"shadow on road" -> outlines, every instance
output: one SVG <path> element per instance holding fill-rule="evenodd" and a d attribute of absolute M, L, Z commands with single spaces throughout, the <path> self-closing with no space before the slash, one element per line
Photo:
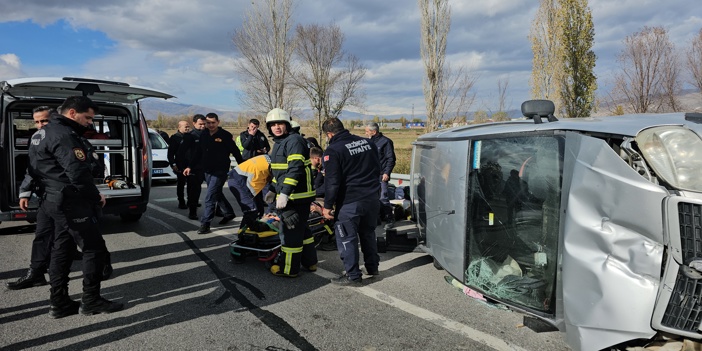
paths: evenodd
<path fill-rule="evenodd" d="M 125 303 L 126 312 L 115 313 L 107 320 L 92 323 L 85 317 L 70 317 L 66 318 L 83 318 L 78 326 L 72 321 L 64 330 L 1 346 L 6 350 L 25 349 L 68 340 L 74 338 L 81 340 L 56 350 L 83 349 L 103 346 L 130 336 L 208 316 L 234 312 L 247 312 L 254 316 L 270 330 L 276 333 L 300 350 L 313 350 L 318 349 L 283 318 L 265 309 L 268 306 L 303 295 L 329 284 L 329 280 L 318 275 L 304 272 L 296 280 L 272 276 L 262 262 L 252 259 L 242 264 L 234 264 L 230 261 L 228 247 L 230 240 L 222 236 L 197 236 L 192 233 L 196 225 L 179 228 L 146 215 L 140 222 L 104 226 L 105 235 L 118 235 L 125 232 L 133 232 L 143 238 L 159 236 L 176 236 L 180 239 L 168 244 L 138 247 L 112 252 L 113 263 L 122 263 L 114 272 L 115 276 L 136 276 L 140 277 L 115 286 L 103 287 L 102 294 L 106 298 Z M 13 322 L 29 318 L 46 318 L 46 299 L 0 310 L 0 324 L 10 329 Z M 383 279 L 432 262 L 429 256 L 421 256 L 380 273 Z M 111 329 L 108 333 L 85 339 L 85 334 Z M 11 274 L 15 277 L 24 272 L 1 272 L 0 278 L 5 279 Z M 337 252 L 327 252 L 325 258 L 339 260 Z M 386 253 L 381 256 L 386 260 L 404 253 Z M 72 277 L 72 284 L 80 284 L 82 277 Z M 77 261 L 72 267 L 74 271 L 81 269 Z M 155 231 L 153 222 L 160 224 Z M 169 270 L 167 274 L 159 273 L 165 269 Z M 146 261 L 132 265 L 128 263 Z"/>

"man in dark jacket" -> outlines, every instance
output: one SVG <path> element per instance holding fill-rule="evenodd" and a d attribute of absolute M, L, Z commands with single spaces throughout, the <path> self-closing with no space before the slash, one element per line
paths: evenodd
<path fill-rule="evenodd" d="M 51 237 L 54 230 L 49 221 L 41 220 L 38 217 L 35 235 L 32 245 L 30 267 L 26 274 L 16 281 L 6 283 L 6 287 L 11 290 L 17 290 L 47 284 L 44 275 L 48 270 L 50 258 L 51 244 Z M 29 210 L 29 200 L 36 187 L 36 183 L 32 177 L 27 172 L 20 186 L 19 203 L 19 207 L 24 211 Z M 55 114 L 56 111 L 47 106 L 41 106 L 33 109 L 33 116 L 34 124 L 38 130 L 48 123 L 51 114 Z"/>
<path fill-rule="evenodd" d="M 55 229 L 52 221 L 42 212 L 41 217 L 37 217 L 36 226 L 35 237 L 32 244 L 30 267 L 26 275 L 13 282 L 6 283 L 6 287 L 11 290 L 17 290 L 47 284 L 44 275 L 47 271 L 50 263 L 52 240 L 52 236 Z M 19 189 L 19 208 L 24 211 L 29 211 L 29 201 L 33 193 L 37 191 L 37 183 L 27 171 Z M 51 115 L 57 115 L 56 110 L 44 105 L 33 109 L 33 117 L 34 123 L 38 130 L 48 123 Z M 98 159 L 98 155 L 94 152 L 94 148 L 86 138 L 80 137 L 87 151 L 88 159 L 93 175 L 100 174 L 101 178 L 104 170 Z M 109 279 L 113 271 L 110 261 L 109 251 L 103 270 L 103 280 Z M 73 257 L 76 259 L 82 259 L 82 253 L 75 251 Z"/>
<path fill-rule="evenodd" d="M 197 215 L 197 209 L 199 200 L 201 193 L 201 187 L 204 177 L 202 170 L 201 160 L 198 156 L 200 151 L 200 136 L 206 124 L 204 115 L 200 114 L 193 115 L 193 129 L 188 133 L 183 134 L 183 140 L 176 153 L 176 159 L 183 163 L 181 170 L 186 178 L 187 194 L 187 206 L 189 210 L 188 218 L 194 220 L 199 219 Z M 187 175 L 184 171 L 187 168 L 190 169 Z"/>
<path fill-rule="evenodd" d="M 176 175 L 177 177 L 176 191 L 177 195 L 179 209 L 187 209 L 185 198 L 185 186 L 187 178 L 181 173 L 186 163 L 178 157 L 178 149 L 182 144 L 184 135 L 190 132 L 190 123 L 187 121 L 179 121 L 177 132 L 172 135 L 168 141 L 169 145 L 167 155 L 170 166 Z"/>
<path fill-rule="evenodd" d="M 380 165 L 377 148 L 370 140 L 351 134 L 338 118 L 330 118 L 323 122 L 322 129 L 329 139 L 329 145 L 324 153 L 325 180 L 324 217 L 328 219 L 335 219 L 335 229 L 337 245 L 346 273 L 331 280 L 333 284 L 357 286 L 362 284 L 362 274 L 359 264 L 359 244 L 363 254 L 365 267 L 369 275 L 378 275 L 379 259 L 375 231 L 380 204 L 376 197 L 368 194 L 378 194 L 380 187 L 377 176 L 380 172 Z"/>
<path fill-rule="evenodd" d="M 200 221 L 201 225 L 197 234 L 206 234 L 211 232 L 210 224 L 215 215 L 215 209 L 217 205 L 223 212 L 223 217 L 219 224 L 226 224 L 235 218 L 234 210 L 223 194 L 223 187 L 226 181 L 231 162 L 229 156 L 233 155 L 237 163 L 242 163 L 243 159 L 231 133 L 219 127 L 218 115 L 214 113 L 207 113 L 206 118 L 206 129 L 200 134 L 200 148 L 196 153 L 195 160 L 200 160 L 207 188 L 204 211 Z M 183 173 L 186 177 L 190 172 L 190 168 L 186 168 Z"/>
<path fill-rule="evenodd" d="M 389 229 L 393 227 L 395 222 L 394 217 L 393 205 L 390 203 L 387 191 L 391 173 L 396 163 L 396 158 L 394 150 L 394 145 L 391 139 L 385 136 L 379 130 L 378 123 L 372 122 L 365 126 L 365 133 L 377 147 L 381 166 L 379 175 L 381 188 L 380 193 L 381 213 L 386 221 L 386 225 L 384 229 Z"/>
<path fill-rule="evenodd" d="M 93 181 L 89 159 L 92 155 L 80 137 L 90 125 L 99 107 L 88 98 L 80 96 L 68 97 L 60 108 L 61 115 L 54 115 L 48 124 L 32 136 L 28 152 L 30 161 L 29 173 L 34 179 L 38 179 L 42 200 L 39 211 L 55 227 L 49 271 L 51 290 L 49 315 L 53 318 L 59 318 L 78 313 L 89 315 L 101 313 L 109 313 L 121 310 L 124 305 L 104 299 L 100 295 L 100 285 L 102 278 L 102 270 L 107 258 L 107 250 L 98 225 L 99 210 L 105 203 L 105 197 L 100 193 Z M 76 243 L 83 253 L 83 294 L 80 304 L 70 299 L 68 292 L 68 284 L 73 251 Z"/>
<path fill-rule="evenodd" d="M 325 193 L 324 184 L 324 174 L 322 158 L 323 154 L 323 150 L 315 145 L 310 148 L 310 161 L 312 170 L 313 186 L 315 190 L 315 195 L 319 198 L 323 198 Z"/>
<path fill-rule="evenodd" d="M 267 154 L 270 149 L 270 146 L 267 138 L 259 129 L 260 123 L 258 119 L 250 119 L 247 130 L 241 132 L 236 141 L 243 159 L 246 160 L 259 155 Z"/>

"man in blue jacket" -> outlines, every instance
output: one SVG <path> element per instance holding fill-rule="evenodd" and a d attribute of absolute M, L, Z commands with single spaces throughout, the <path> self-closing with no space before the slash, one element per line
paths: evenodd
<path fill-rule="evenodd" d="M 394 145 L 391 139 L 385 136 L 379 130 L 378 123 L 372 122 L 365 127 L 365 133 L 377 147 L 381 166 L 379 175 L 381 188 L 380 193 L 381 212 L 386 222 L 385 230 L 389 229 L 393 227 L 395 222 L 394 217 L 393 205 L 390 203 L 387 191 L 391 173 L 396 163 L 396 158 L 394 150 Z"/>
<path fill-rule="evenodd" d="M 323 216 L 328 219 L 335 219 L 335 228 L 337 247 L 344 265 L 346 273 L 330 281 L 338 285 L 360 286 L 362 282 L 362 273 L 359 266 L 359 244 L 363 254 L 365 267 L 369 275 L 378 275 L 379 259 L 375 231 L 380 204 L 375 196 L 368 195 L 380 193 L 380 184 L 377 176 L 380 172 L 380 164 L 376 145 L 368 139 L 353 135 L 346 129 L 338 118 L 330 118 L 323 123 L 322 128 L 329 139 L 329 145 L 325 151 L 323 158 L 325 170 L 325 194 Z"/>

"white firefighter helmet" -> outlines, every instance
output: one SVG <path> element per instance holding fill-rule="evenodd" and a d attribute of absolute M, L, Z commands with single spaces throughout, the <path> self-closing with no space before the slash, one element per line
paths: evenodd
<path fill-rule="evenodd" d="M 266 117 L 266 124 L 268 124 L 274 122 L 286 122 L 289 124 L 291 123 L 291 119 L 289 113 L 286 111 L 282 109 L 278 108 L 275 108 L 269 112 L 268 113 Z"/>
<path fill-rule="evenodd" d="M 269 134 L 273 135 L 271 128 L 271 124 L 277 122 L 283 122 L 287 124 L 287 129 L 285 130 L 289 133 L 292 129 L 291 124 L 291 119 L 290 114 L 286 111 L 282 109 L 278 108 L 274 108 L 267 114 L 266 119 L 266 126 L 269 132 Z"/>
<path fill-rule="evenodd" d="M 298 133 L 299 134 L 301 126 L 300 125 L 297 121 L 293 120 L 290 122 L 292 130 Z"/>

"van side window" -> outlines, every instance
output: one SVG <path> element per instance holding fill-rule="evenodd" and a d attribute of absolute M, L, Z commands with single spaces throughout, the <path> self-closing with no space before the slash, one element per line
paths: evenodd
<path fill-rule="evenodd" d="M 468 234 L 467 267 L 465 278 L 467 283 L 491 296 L 542 312 L 552 312 L 555 300 L 556 266 L 558 243 L 562 163 L 562 138 L 553 136 L 533 136 L 473 141 L 469 182 L 470 227 Z"/>

